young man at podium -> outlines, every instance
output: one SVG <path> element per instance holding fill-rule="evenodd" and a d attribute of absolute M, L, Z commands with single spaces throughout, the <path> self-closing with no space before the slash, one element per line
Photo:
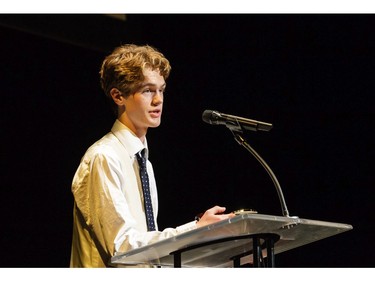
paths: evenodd
<path fill-rule="evenodd" d="M 169 62 L 159 51 L 149 46 L 124 45 L 117 48 L 103 61 L 100 73 L 100 78 L 102 89 L 113 105 L 117 117 L 110 132 L 96 142 L 86 151 L 74 176 L 72 184 L 72 191 L 74 198 L 74 217 L 72 247 L 70 267 L 108 267 L 111 258 L 118 252 L 125 252 L 209 224 L 232 217 L 235 214 L 224 214 L 225 207 L 216 206 L 206 211 L 199 221 L 193 221 L 177 227 L 159 230 L 157 224 L 158 203 L 156 183 L 151 163 L 148 159 L 149 151 L 146 136 L 148 128 L 154 128 L 160 125 L 167 79 L 171 69 Z"/>

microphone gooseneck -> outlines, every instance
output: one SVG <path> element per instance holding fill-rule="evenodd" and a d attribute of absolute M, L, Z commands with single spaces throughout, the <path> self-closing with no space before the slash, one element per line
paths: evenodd
<path fill-rule="evenodd" d="M 272 170 L 264 160 L 247 142 L 238 132 L 234 132 L 232 131 L 236 141 L 251 153 L 265 169 L 271 178 L 277 191 L 282 211 L 283 216 L 288 217 L 289 217 L 289 212 L 287 208 L 284 196 L 280 185 L 275 175 Z"/>

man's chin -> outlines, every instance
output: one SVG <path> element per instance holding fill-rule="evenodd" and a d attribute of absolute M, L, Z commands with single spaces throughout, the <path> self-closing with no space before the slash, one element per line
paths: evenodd
<path fill-rule="evenodd" d="M 160 126 L 161 122 L 160 121 L 158 122 L 152 122 L 149 127 L 150 128 L 156 128 Z"/>

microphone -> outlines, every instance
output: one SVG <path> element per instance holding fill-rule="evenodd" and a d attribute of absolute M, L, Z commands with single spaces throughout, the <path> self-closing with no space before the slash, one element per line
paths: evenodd
<path fill-rule="evenodd" d="M 217 111 L 209 110 L 205 110 L 202 115 L 203 121 L 209 124 L 214 125 L 224 125 L 232 130 L 239 131 L 243 129 L 254 131 L 269 131 L 272 129 L 273 125 L 269 123 L 262 122 L 237 116 L 221 113 Z"/>

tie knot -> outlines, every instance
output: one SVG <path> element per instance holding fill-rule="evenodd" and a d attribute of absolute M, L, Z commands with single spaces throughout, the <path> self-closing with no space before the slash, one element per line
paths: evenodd
<path fill-rule="evenodd" d="M 145 153 L 145 149 L 144 149 L 140 151 L 136 154 L 136 155 L 138 162 L 140 166 L 145 166 L 146 162 Z"/>

